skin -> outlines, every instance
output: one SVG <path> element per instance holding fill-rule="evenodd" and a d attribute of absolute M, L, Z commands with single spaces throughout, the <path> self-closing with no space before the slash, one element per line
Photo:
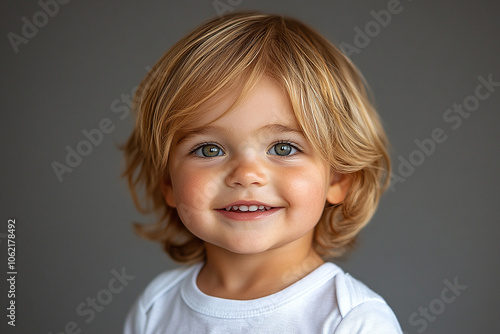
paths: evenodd
<path fill-rule="evenodd" d="M 169 170 L 163 186 L 164 197 L 168 205 L 176 208 L 185 226 L 195 235 L 206 243 L 207 260 L 197 279 L 198 286 L 202 292 L 217 297 L 233 299 L 255 299 L 281 290 L 308 274 L 324 262 L 312 247 L 313 230 L 323 211 L 325 201 L 335 204 L 343 200 L 349 188 L 348 178 L 332 172 L 327 162 L 321 159 L 300 131 L 287 96 L 280 86 L 270 78 L 264 76 L 242 103 L 221 118 L 215 121 L 232 103 L 237 96 L 230 95 L 205 113 L 192 125 L 202 130 L 197 132 L 179 132 L 174 138 L 169 157 Z M 277 209 L 267 217 L 244 221 L 227 218 L 219 209 L 240 200 L 252 200 L 265 203 Z M 279 124 L 295 131 L 286 131 L 271 124 Z M 204 157 L 207 152 L 215 157 Z"/>

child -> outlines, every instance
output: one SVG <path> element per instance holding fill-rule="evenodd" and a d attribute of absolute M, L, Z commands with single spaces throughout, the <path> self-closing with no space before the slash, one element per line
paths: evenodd
<path fill-rule="evenodd" d="M 124 333 L 402 333 L 396 317 L 382 298 L 332 263 L 324 261 L 339 255 L 352 245 L 357 234 L 373 215 L 382 192 L 387 185 L 390 168 L 385 135 L 365 90 L 364 82 L 354 65 L 323 37 L 297 20 L 258 13 L 237 13 L 209 21 L 178 42 L 159 61 L 142 82 L 135 98 L 137 120 L 134 132 L 125 147 L 126 175 L 136 204 L 140 207 L 137 192 L 144 190 L 150 210 L 161 214 L 155 225 L 136 225 L 136 231 L 146 238 L 160 242 L 173 260 L 189 265 L 159 275 L 138 299 L 126 319 Z"/>

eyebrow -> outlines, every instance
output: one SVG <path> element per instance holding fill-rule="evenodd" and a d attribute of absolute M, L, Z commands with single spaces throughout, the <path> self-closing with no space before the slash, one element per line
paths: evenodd
<path fill-rule="evenodd" d="M 217 133 L 221 133 L 225 132 L 224 128 L 220 126 L 212 125 L 209 125 L 194 129 L 186 133 L 177 141 L 177 145 L 186 140 L 197 135 L 210 134 Z M 284 133 L 297 133 L 303 136 L 303 132 L 295 127 L 290 127 L 285 125 L 279 124 L 268 124 L 256 130 L 258 132 Z"/>

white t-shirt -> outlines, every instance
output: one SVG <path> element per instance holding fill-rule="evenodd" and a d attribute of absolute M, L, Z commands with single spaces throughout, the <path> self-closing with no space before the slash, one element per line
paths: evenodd
<path fill-rule="evenodd" d="M 219 298 L 207 295 L 200 291 L 195 282 L 203 263 L 164 272 L 153 280 L 134 304 L 127 317 L 124 330 L 124 334 L 196 333 L 222 333 L 226 334 L 239 333 L 327 333 L 344 334 L 365 333 L 402 334 L 401 328 L 393 312 L 383 299 L 359 281 L 344 272 L 335 264 L 326 262 L 305 277 L 288 287 L 274 294 L 253 300 L 234 300 Z"/>

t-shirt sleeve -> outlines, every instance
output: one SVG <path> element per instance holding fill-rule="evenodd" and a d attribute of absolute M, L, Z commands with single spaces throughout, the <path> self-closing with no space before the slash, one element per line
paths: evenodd
<path fill-rule="evenodd" d="M 342 320 L 333 334 L 371 334 L 375 333 L 386 334 L 402 334 L 402 331 L 396 317 L 390 307 L 382 301 L 366 301 L 353 308 Z"/>
<path fill-rule="evenodd" d="M 124 327 L 124 334 L 139 334 L 144 333 L 146 322 L 146 315 L 142 305 L 139 297 L 129 311 L 125 320 Z"/>
<path fill-rule="evenodd" d="M 124 325 L 124 334 L 140 334 L 145 333 L 148 322 L 148 313 L 151 307 L 157 299 L 181 281 L 186 275 L 190 273 L 193 267 L 181 267 L 176 269 L 166 271 L 156 276 L 137 299 L 127 315 Z"/>

